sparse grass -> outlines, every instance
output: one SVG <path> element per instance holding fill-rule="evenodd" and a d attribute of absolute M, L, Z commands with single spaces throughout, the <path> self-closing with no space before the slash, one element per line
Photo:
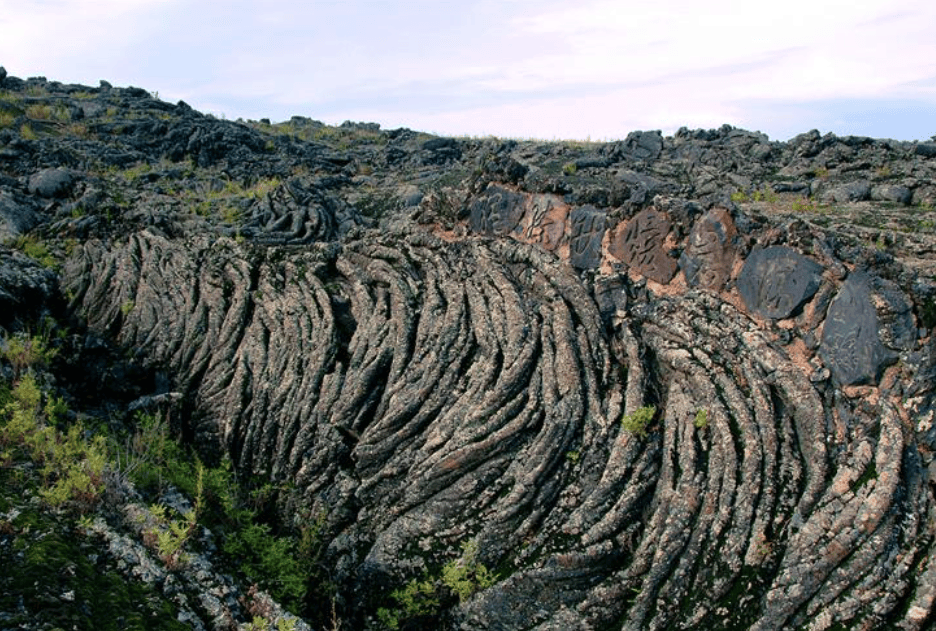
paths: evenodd
<path fill-rule="evenodd" d="M 4 111 L 0 111 L 0 128 L 12 127 L 17 117 L 13 113 Z"/>
<path fill-rule="evenodd" d="M 791 209 L 795 212 L 819 212 L 819 206 L 814 198 L 809 197 L 794 201 L 791 206 Z"/>
<path fill-rule="evenodd" d="M 64 127 L 62 131 L 64 135 L 85 139 L 89 138 L 91 134 L 87 126 L 80 123 L 70 123 Z"/>
<path fill-rule="evenodd" d="M 18 107 L 22 105 L 23 101 L 22 97 L 15 93 L 7 90 L 0 90 L 0 102 L 11 106 Z"/>
<path fill-rule="evenodd" d="M 28 123 L 21 125 L 20 134 L 24 139 L 29 140 L 34 140 L 38 139 L 38 135 L 36 133 Z"/>
<path fill-rule="evenodd" d="M 10 245 L 27 256 L 35 260 L 45 267 L 54 269 L 58 266 L 58 262 L 51 254 L 47 245 L 37 237 L 31 234 L 25 234 L 15 238 Z"/>
<path fill-rule="evenodd" d="M 65 107 L 61 105 L 37 104 L 32 104 L 26 107 L 25 113 L 28 118 L 36 120 L 48 121 L 67 122 L 71 120 L 71 116 L 69 110 Z"/>
<path fill-rule="evenodd" d="M 739 189 L 731 194 L 731 200 L 736 203 L 759 202 L 766 202 L 772 204 L 779 202 L 779 195 L 770 188 L 766 186 L 762 188 L 753 190 L 749 195 L 746 191 Z"/>

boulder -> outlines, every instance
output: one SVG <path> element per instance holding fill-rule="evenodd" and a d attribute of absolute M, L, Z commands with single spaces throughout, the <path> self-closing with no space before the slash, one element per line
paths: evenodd
<path fill-rule="evenodd" d="M 679 263 L 689 285 L 693 287 L 697 286 L 717 292 L 723 288 L 731 273 L 736 251 L 735 239 L 739 236 L 729 213 L 724 208 L 714 208 L 708 212 L 694 224 L 689 236 L 689 245 L 680 258 Z"/>
<path fill-rule="evenodd" d="M 908 187 L 892 184 L 883 184 L 872 187 L 870 194 L 870 198 L 875 201 L 884 201 L 897 203 L 905 205 L 909 205 L 912 198 L 912 192 Z"/>
<path fill-rule="evenodd" d="M 791 248 L 783 246 L 772 246 L 767 248 L 755 247 L 748 256 L 737 280 L 737 287 L 748 310 L 763 317 L 775 319 L 784 319 L 794 314 L 819 288 L 823 266 L 807 258 Z"/>
<path fill-rule="evenodd" d="M 671 228 L 671 223 L 666 214 L 653 208 L 649 208 L 640 212 L 625 224 L 619 225 L 612 237 L 609 249 L 611 254 L 643 276 L 662 284 L 668 283 L 677 272 L 677 263 L 665 249 L 664 244 Z"/>
<path fill-rule="evenodd" d="M 571 227 L 570 246 L 570 264 L 579 269 L 592 269 L 599 266 L 601 258 L 601 245 L 606 229 L 606 212 L 591 206 L 574 207 L 570 214 Z"/>
<path fill-rule="evenodd" d="M 866 200 L 870 197 L 871 189 L 869 182 L 862 180 L 833 186 L 823 190 L 820 194 L 820 200 L 825 203 L 844 203 L 862 201 Z"/>
<path fill-rule="evenodd" d="M 8 241 L 34 228 L 40 222 L 40 216 L 31 205 L 19 199 L 12 193 L 0 190 L 0 243 Z"/>
<path fill-rule="evenodd" d="M 872 300 L 868 275 L 863 272 L 856 272 L 849 277 L 830 306 L 824 325 L 819 353 L 830 369 L 833 378 L 838 384 L 849 385 L 876 383 L 884 366 L 896 358 L 894 354 L 887 351 L 879 337 L 879 320 Z"/>
<path fill-rule="evenodd" d="M 76 175 L 71 171 L 67 169 L 57 168 L 49 168 L 36 173 L 30 177 L 28 185 L 29 192 L 44 198 L 64 198 L 70 196 L 76 181 Z"/>
<path fill-rule="evenodd" d="M 480 234 L 504 236 L 512 232 L 517 226 L 524 213 L 523 196 L 515 192 L 492 183 L 480 197 L 474 200 L 470 207 L 470 214 L 469 225 L 473 231 Z"/>

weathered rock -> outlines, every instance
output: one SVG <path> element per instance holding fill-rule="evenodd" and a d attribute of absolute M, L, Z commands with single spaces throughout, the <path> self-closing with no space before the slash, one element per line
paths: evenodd
<path fill-rule="evenodd" d="M 676 273 L 677 263 L 668 253 L 664 246 L 671 227 L 668 217 L 661 212 L 651 208 L 641 211 L 626 223 L 615 230 L 609 248 L 610 253 L 640 274 L 662 284 L 668 283 Z"/>
<path fill-rule="evenodd" d="M 40 171 L 29 178 L 29 192 L 35 195 L 46 198 L 59 198 L 68 197 L 71 193 L 76 180 L 75 175 L 70 171 L 66 169 L 53 168 Z"/>
<path fill-rule="evenodd" d="M 394 606 L 392 591 L 459 558 L 464 542 L 477 541 L 479 561 L 500 572 L 496 584 L 462 601 L 441 587 L 439 615 L 405 621 L 403 627 L 461 629 L 924 628 L 936 613 L 933 500 L 927 472 L 936 443 L 932 287 L 932 210 L 840 201 L 831 209 L 799 196 L 874 181 L 870 196 L 905 199 L 904 187 L 921 205 L 935 195 L 936 164 L 911 143 L 809 133 L 784 144 L 735 128 L 630 135 L 626 141 L 585 147 L 560 143 L 444 139 L 357 123 L 332 128 L 300 117 L 279 125 L 212 120 L 183 105 L 163 104 L 138 88 L 81 89 L 6 78 L 4 90 L 26 89 L 83 112 L 86 137 L 63 139 L 38 127 L 39 139 L 24 139 L 15 126 L 0 131 L 3 189 L 19 207 L 36 210 L 33 231 L 63 263 L 60 275 L 0 247 L 0 326 L 22 328 L 58 304 L 58 281 L 71 306 L 56 313 L 90 329 L 69 338 L 85 376 L 59 380 L 123 409 L 174 403 L 187 438 L 207 456 L 229 455 L 239 475 L 279 489 L 280 519 L 301 527 L 305 515 L 321 515 L 322 550 L 316 564 L 333 585 L 336 613 L 348 629 L 373 627 L 376 607 Z M 83 194 L 65 202 L 22 192 L 22 183 L 44 167 L 81 171 Z M 232 594 L 219 585 L 192 596 L 206 629 Z M 757 243 L 736 280 L 743 307 L 731 287 L 731 275 L 750 243 Z M 193 593 L 182 577 L 162 581 L 172 593 Z M 631 413 L 652 405 L 647 426 L 634 428 Z M 328 611 L 311 610 L 317 628 L 336 626 Z M 159 370 L 159 387 L 147 391 L 149 370 Z M 678 254 L 688 283 L 673 279 Z M 729 201 L 739 188 L 760 200 Z M 904 361 L 882 371 L 898 352 Z"/>
<path fill-rule="evenodd" d="M 879 378 L 881 369 L 895 357 L 884 348 L 879 336 L 879 321 L 871 296 L 868 275 L 862 272 L 856 272 L 849 277 L 830 306 L 823 331 L 820 349 L 820 354 L 831 370 L 834 380 L 844 385 L 875 383 Z"/>
<path fill-rule="evenodd" d="M 737 287 L 747 309 L 763 317 L 775 319 L 783 319 L 792 315 L 819 289 L 822 266 L 792 249 L 784 246 L 773 246 L 766 248 L 755 247 L 748 256 L 737 280 Z"/>
<path fill-rule="evenodd" d="M 19 318 L 24 320 L 37 317 L 51 308 L 57 298 L 57 284 L 55 274 L 49 269 L 44 267 L 20 253 L 11 251 L 0 245 L 0 326 L 9 327 Z"/>
<path fill-rule="evenodd" d="M 826 203 L 846 203 L 866 200 L 870 197 L 871 191 L 870 184 L 866 181 L 856 181 L 824 189 L 820 195 L 820 199 Z"/>
<path fill-rule="evenodd" d="M 606 229 L 606 213 L 592 206 L 575 207 L 570 214 L 571 229 L 570 246 L 570 263 L 575 267 L 581 269 L 592 269 L 599 265 L 601 258 L 601 245 Z"/>
<path fill-rule="evenodd" d="M 39 213 L 26 200 L 18 199 L 14 194 L 0 189 L 0 242 L 8 242 L 36 227 L 42 221 Z"/>
<path fill-rule="evenodd" d="M 690 286 L 699 286 L 714 291 L 720 291 L 725 285 L 731 274 L 736 252 L 735 240 L 737 236 L 737 231 L 729 213 L 725 209 L 717 208 L 711 210 L 695 223 L 689 237 L 689 245 L 680 258 L 679 263 Z"/>
<path fill-rule="evenodd" d="M 891 184 L 883 184 L 872 187 L 870 194 L 870 198 L 876 201 L 885 201 L 898 203 L 906 205 L 910 204 L 912 197 L 912 191 L 907 187 Z"/>
<path fill-rule="evenodd" d="M 524 213 L 523 198 L 517 193 L 493 184 L 486 189 L 483 195 L 473 202 L 470 211 L 470 226 L 473 231 L 482 234 L 502 236 L 506 236 L 516 229 Z"/>

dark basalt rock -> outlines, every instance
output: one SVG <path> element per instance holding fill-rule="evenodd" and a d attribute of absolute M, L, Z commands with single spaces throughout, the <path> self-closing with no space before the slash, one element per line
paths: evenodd
<path fill-rule="evenodd" d="M 5 242 L 27 232 L 38 225 L 41 221 L 41 216 L 36 208 L 31 204 L 29 199 L 25 199 L 8 191 L 0 190 L 0 242 Z"/>
<path fill-rule="evenodd" d="M 315 189 L 311 190 L 294 178 L 281 185 L 254 203 L 248 210 L 242 226 L 234 231 L 266 243 L 277 244 L 306 244 L 319 241 L 333 241 L 345 234 L 355 226 L 361 224 L 361 220 L 354 208 L 346 203 Z"/>
<path fill-rule="evenodd" d="M 503 236 L 510 234 L 517 226 L 524 212 L 522 195 L 493 184 L 485 190 L 484 194 L 472 203 L 470 211 L 470 226 L 473 231 L 480 234 Z"/>
<path fill-rule="evenodd" d="M 68 197 L 71 193 L 76 180 L 75 174 L 66 169 L 53 168 L 40 171 L 29 178 L 29 192 L 44 198 L 61 198 Z"/>
<path fill-rule="evenodd" d="M 18 252 L 13 252 L 0 244 L 0 327 L 9 327 L 18 321 L 26 322 L 48 312 L 58 299 L 57 279 L 53 271 L 42 266 Z"/>
<path fill-rule="evenodd" d="M 670 230 L 671 224 L 665 214 L 655 209 L 646 209 L 635 216 L 627 223 L 623 230 L 618 229 L 613 237 L 609 249 L 611 254 L 642 275 L 662 284 L 668 283 L 676 273 L 678 263 L 664 250 L 664 243 Z"/>
<path fill-rule="evenodd" d="M 601 245 L 606 229 L 606 213 L 592 206 L 574 207 L 570 214 L 571 227 L 570 248 L 570 263 L 575 267 L 581 269 L 592 269 L 598 266 L 601 260 Z"/>
<path fill-rule="evenodd" d="M 830 306 L 823 331 L 819 353 L 829 367 L 836 382 L 845 385 L 876 383 L 884 366 L 896 358 L 894 354 L 887 351 L 881 342 L 879 334 L 879 320 L 873 303 L 867 273 L 857 272 L 849 277 Z"/>
<path fill-rule="evenodd" d="M 695 223 L 689 237 L 689 246 L 680 258 L 679 263 L 690 286 L 698 286 L 715 291 L 720 291 L 725 285 L 730 276 L 736 253 L 735 241 L 737 232 L 730 215 L 726 210 L 718 208 L 711 210 Z"/>
<path fill-rule="evenodd" d="M 737 287 L 748 310 L 763 317 L 775 319 L 783 319 L 791 316 L 818 290 L 823 269 L 821 265 L 788 247 L 782 246 L 773 246 L 766 248 L 754 248 L 748 256 L 737 280 Z"/>

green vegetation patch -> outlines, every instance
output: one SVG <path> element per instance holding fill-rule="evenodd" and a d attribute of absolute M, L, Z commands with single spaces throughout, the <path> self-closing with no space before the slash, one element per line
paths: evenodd
<path fill-rule="evenodd" d="M 128 580 L 93 552 L 97 546 L 65 519 L 61 519 L 47 511 L 30 508 L 5 523 L 0 519 L 0 565 L 17 570 L 0 572 L 0 611 L 12 617 L 3 621 L 6 627 L 54 628 L 96 631 L 118 631 L 126 629 L 181 630 L 189 628 L 176 620 L 177 610 L 174 604 L 143 583 Z M 5 493 L 23 492 L 24 487 L 3 481 L 2 487 Z"/>
<path fill-rule="evenodd" d="M 655 406 L 644 406 L 629 414 L 625 414 L 622 419 L 622 425 L 625 430 L 637 437 L 642 438 L 647 436 L 647 428 L 652 421 L 656 411 Z"/>

